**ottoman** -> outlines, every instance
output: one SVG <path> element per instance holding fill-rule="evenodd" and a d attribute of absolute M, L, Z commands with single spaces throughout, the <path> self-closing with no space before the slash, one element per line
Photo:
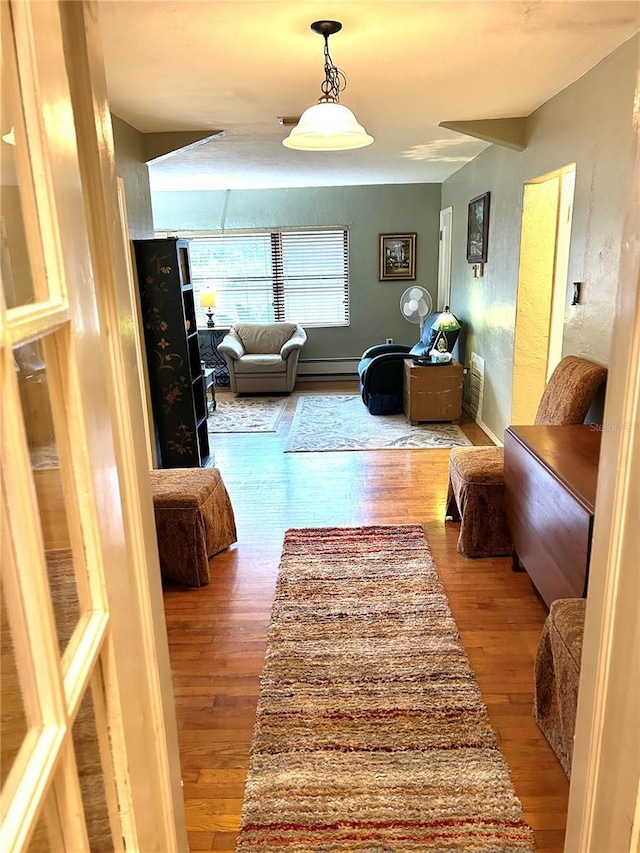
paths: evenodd
<path fill-rule="evenodd" d="M 159 552 L 161 574 L 163 578 L 195 587 L 207 585 L 210 579 L 208 558 L 237 541 L 234 512 L 225 486 L 218 469 L 185 468 L 152 470 L 150 474 Z"/>
<path fill-rule="evenodd" d="M 535 692 L 533 716 L 559 760 L 566 774 L 570 778 L 573 748 L 586 604 L 586 599 L 560 599 L 552 602 L 538 647 L 535 664 Z"/>
<path fill-rule="evenodd" d="M 463 447 L 452 449 L 450 454 L 449 475 L 446 515 L 461 523 L 457 551 L 467 557 L 486 557 L 510 555 L 512 545 L 507 521 L 504 486 L 504 449 L 500 447 Z"/>

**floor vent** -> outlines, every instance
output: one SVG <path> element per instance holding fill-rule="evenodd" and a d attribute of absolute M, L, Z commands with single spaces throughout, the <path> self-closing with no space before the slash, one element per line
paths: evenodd
<path fill-rule="evenodd" d="M 481 420 L 482 416 L 484 385 L 484 372 L 485 362 L 483 358 L 474 353 L 471 354 L 470 373 L 469 400 L 469 409 L 474 419 Z"/>

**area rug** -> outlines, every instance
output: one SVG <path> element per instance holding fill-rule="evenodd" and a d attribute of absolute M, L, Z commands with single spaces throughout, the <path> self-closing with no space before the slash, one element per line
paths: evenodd
<path fill-rule="evenodd" d="M 276 432 L 287 402 L 287 398 L 281 397 L 235 397 L 218 395 L 216 408 L 208 417 L 208 433 L 235 433 Z"/>
<path fill-rule="evenodd" d="M 387 416 L 372 416 L 358 395 L 334 395 L 330 396 L 303 396 L 299 398 L 295 414 L 284 452 L 359 450 L 447 448 L 472 444 L 456 424 L 426 424 L 412 426 L 403 414 Z"/>
<path fill-rule="evenodd" d="M 416 853 L 425 851 L 479 853 L 530 853 L 536 849 L 494 734 L 420 525 L 345 528 L 291 529 L 286 533 L 270 626 L 237 851 L 345 853 Z"/>

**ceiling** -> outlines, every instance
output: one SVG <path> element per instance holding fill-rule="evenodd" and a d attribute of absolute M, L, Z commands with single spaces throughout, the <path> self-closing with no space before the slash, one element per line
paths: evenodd
<path fill-rule="evenodd" d="M 245 0 L 175 1 L 99 0 L 109 97 L 112 111 L 141 132 L 224 131 L 223 137 L 161 160 L 150 167 L 152 189 L 222 189 L 441 182 L 484 149 L 488 144 L 437 126 L 439 122 L 525 116 L 572 83 L 640 29 L 640 3 L 612 0 L 564 0 L 517 2 L 506 0 L 441 0 L 437 2 L 405 2 L 401 0 L 325 0 Z M 319 19 L 341 20 L 344 29 L 328 42 L 333 60 L 349 79 L 340 101 L 351 108 L 376 142 L 367 148 L 344 152 L 306 152 L 287 149 L 280 143 L 289 130 L 279 124 L 276 117 L 298 115 L 318 99 L 323 74 L 322 38 L 310 30 L 310 23 Z"/>

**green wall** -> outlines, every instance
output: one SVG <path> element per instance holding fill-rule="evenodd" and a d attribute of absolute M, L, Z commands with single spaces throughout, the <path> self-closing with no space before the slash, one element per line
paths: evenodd
<path fill-rule="evenodd" d="M 484 423 L 500 438 L 510 422 L 512 370 L 523 190 L 523 183 L 575 162 L 576 180 L 567 284 L 563 347 L 563 355 L 576 354 L 606 365 L 611 338 L 611 321 L 615 313 L 623 220 L 630 178 L 633 103 L 638 67 L 639 39 L 637 35 L 576 82 L 534 112 L 527 121 L 527 149 L 521 153 L 493 145 L 447 180 L 442 186 L 442 207 L 453 207 L 452 285 L 451 308 L 466 321 L 466 360 L 473 350 L 485 359 Z M 488 256 L 484 277 L 473 279 L 466 258 L 467 205 L 473 197 L 490 190 L 491 196 Z M 572 281 L 584 281 L 581 305 L 570 306 Z"/>
<path fill-rule="evenodd" d="M 153 223 L 148 168 L 144 160 L 142 141 L 142 134 L 123 120 L 111 114 L 114 138 L 116 173 L 124 181 L 129 233 L 130 239 L 140 239 L 153 237 Z"/>
<path fill-rule="evenodd" d="M 430 291 L 435 303 L 437 290 L 438 241 L 441 186 L 437 183 L 351 187 L 183 192 L 157 192 L 152 195 L 155 230 L 173 232 L 234 230 L 288 227 L 348 226 L 350 242 L 350 326 L 341 328 L 310 329 L 302 358 L 338 358 L 359 357 L 367 347 L 391 337 L 398 343 L 414 344 L 419 336 L 419 328 L 402 318 L 399 307 L 400 294 L 413 282 L 379 282 L 379 233 L 417 232 L 417 252 L 416 283 Z"/>

